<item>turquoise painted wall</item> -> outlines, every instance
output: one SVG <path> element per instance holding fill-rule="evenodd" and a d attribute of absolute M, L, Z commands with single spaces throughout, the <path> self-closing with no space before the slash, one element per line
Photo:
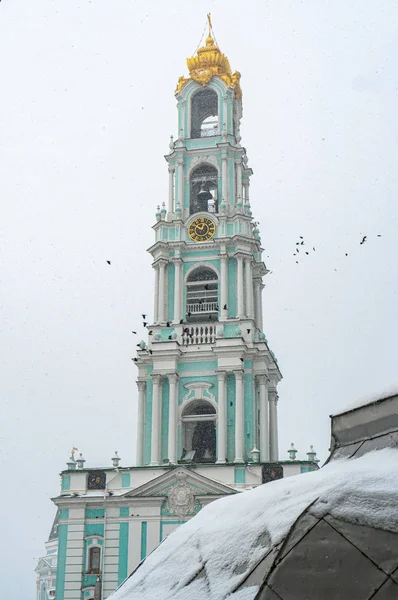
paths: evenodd
<path fill-rule="evenodd" d="M 59 514 L 59 519 L 61 520 L 65 520 L 69 518 L 69 509 L 60 509 Z"/>
<path fill-rule="evenodd" d="M 235 378 L 233 374 L 228 374 L 227 377 L 226 388 L 227 386 L 227 458 L 229 462 L 233 462 L 235 458 L 235 399 L 236 391 Z"/>
<path fill-rule="evenodd" d="M 128 574 L 128 549 L 129 527 L 129 523 L 120 523 L 119 536 L 119 552 L 118 575 L 118 584 L 120 585 L 126 578 Z"/>
<path fill-rule="evenodd" d="M 85 513 L 85 518 L 88 519 L 104 518 L 105 514 L 105 509 L 98 509 L 86 508 Z"/>
<path fill-rule="evenodd" d="M 168 457 L 168 431 L 169 409 L 169 383 L 168 378 L 164 378 L 162 385 L 162 392 L 161 415 L 161 462 Z"/>
<path fill-rule="evenodd" d="M 141 524 L 141 559 L 142 561 L 145 557 L 146 559 L 147 551 L 147 522 L 143 521 Z"/>
<path fill-rule="evenodd" d="M 244 373 L 244 429 L 245 433 L 244 448 L 245 456 L 244 454 L 245 461 L 250 456 L 249 452 L 253 449 L 254 443 L 254 379 L 252 373 Z"/>
<path fill-rule="evenodd" d="M 69 475 L 63 475 L 62 478 L 62 482 L 61 487 L 62 491 L 68 491 L 70 490 L 71 478 Z"/>
<path fill-rule="evenodd" d="M 99 536 L 103 537 L 104 535 L 104 525 L 105 524 L 97 522 L 99 523 L 86 523 L 85 526 L 85 537 L 92 536 Z"/>
<path fill-rule="evenodd" d="M 174 263 L 169 263 L 168 266 L 168 321 L 172 321 L 174 317 L 174 297 L 175 275 L 175 267 Z"/>
<path fill-rule="evenodd" d="M 67 540 L 68 534 L 68 524 L 60 524 L 58 528 L 58 549 L 57 564 L 56 587 L 56 600 L 64 600 L 65 581 L 66 559 Z"/>
<path fill-rule="evenodd" d="M 237 484 L 244 484 L 245 482 L 245 473 L 246 469 L 243 467 L 235 467 L 234 472 L 234 483 Z"/>
<path fill-rule="evenodd" d="M 202 362 L 180 363 L 177 367 L 178 373 L 183 373 L 189 371 L 189 372 L 196 371 L 214 371 L 217 367 L 217 361 L 204 361 Z"/>
<path fill-rule="evenodd" d="M 121 507 L 120 510 L 120 516 L 123 517 L 128 517 L 129 515 L 129 508 L 127 507 Z"/>
<path fill-rule="evenodd" d="M 237 305 L 236 284 L 237 286 L 236 277 L 236 259 L 232 258 L 229 258 L 228 265 L 228 317 L 231 318 L 236 317 L 237 309 Z"/>
<path fill-rule="evenodd" d="M 153 391 L 152 378 L 147 378 L 146 395 L 145 418 L 144 444 L 144 464 L 149 464 L 151 459 L 150 457 L 151 451 L 151 430 L 152 408 L 152 395 Z"/>
<path fill-rule="evenodd" d="M 129 488 L 130 486 L 130 474 L 128 473 L 122 473 L 122 488 Z"/>

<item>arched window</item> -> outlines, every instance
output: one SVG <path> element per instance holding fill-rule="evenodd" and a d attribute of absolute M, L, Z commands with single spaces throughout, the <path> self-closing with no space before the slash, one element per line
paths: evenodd
<path fill-rule="evenodd" d="M 203 211 L 206 212 L 218 212 L 218 172 L 216 168 L 207 164 L 202 164 L 192 171 L 190 178 L 190 214 Z"/>
<path fill-rule="evenodd" d="M 101 570 L 101 548 L 98 546 L 92 546 L 88 552 L 88 573 L 93 573 L 98 574 Z"/>
<path fill-rule="evenodd" d="M 182 414 L 182 437 L 183 449 L 182 460 L 190 460 L 196 463 L 214 463 L 216 459 L 216 411 L 213 405 L 206 400 L 200 399 L 189 403 L 184 410 Z"/>
<path fill-rule="evenodd" d="M 219 307 L 218 304 L 218 277 L 216 272 L 211 268 L 204 266 L 199 266 L 190 273 L 187 278 L 186 307 L 186 317 L 188 322 L 212 321 L 217 319 Z"/>
<path fill-rule="evenodd" d="M 214 136 L 218 135 L 218 97 L 216 92 L 208 88 L 195 93 L 191 101 L 191 138 L 197 138 Z"/>

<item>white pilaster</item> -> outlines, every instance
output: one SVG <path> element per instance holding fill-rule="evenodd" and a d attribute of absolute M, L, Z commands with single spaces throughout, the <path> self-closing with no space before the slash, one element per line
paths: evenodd
<path fill-rule="evenodd" d="M 159 300 L 159 270 L 158 265 L 154 265 L 155 275 L 155 280 L 154 301 L 154 324 L 158 323 L 159 315 L 158 316 Z"/>
<path fill-rule="evenodd" d="M 237 318 L 244 318 L 244 297 L 243 274 L 243 259 L 242 255 L 237 255 L 236 259 L 237 261 Z"/>
<path fill-rule="evenodd" d="M 219 372 L 218 375 L 218 433 L 217 456 L 217 463 L 226 463 L 226 372 Z"/>
<path fill-rule="evenodd" d="M 278 397 L 276 391 L 269 390 L 269 414 L 270 436 L 270 457 L 271 461 L 277 461 L 279 456 L 278 441 L 278 428 L 277 405 Z"/>
<path fill-rule="evenodd" d="M 169 187 L 168 208 L 168 212 L 171 213 L 175 212 L 174 209 L 174 168 L 170 166 L 169 167 Z"/>
<path fill-rule="evenodd" d="M 177 403 L 178 399 L 177 394 L 177 384 L 178 378 L 176 374 L 168 374 L 169 384 L 169 413 L 168 436 L 168 458 L 171 464 L 177 464 Z"/>
<path fill-rule="evenodd" d="M 156 374 L 152 376 L 153 387 L 152 396 L 152 418 L 151 441 L 151 460 L 150 465 L 152 466 L 160 464 L 160 425 L 161 403 L 161 376 Z"/>
<path fill-rule="evenodd" d="M 177 194 L 179 206 L 182 212 L 183 215 L 184 213 L 184 184 L 183 157 L 179 157 L 177 162 L 178 166 L 178 194 Z"/>
<path fill-rule="evenodd" d="M 227 167 L 228 165 L 226 156 L 222 156 L 222 201 L 227 205 L 229 205 L 228 184 L 228 178 Z"/>
<path fill-rule="evenodd" d="M 175 271 L 174 299 L 174 323 L 178 324 L 182 318 L 182 313 L 181 309 L 182 305 L 182 288 L 181 284 L 182 280 L 182 260 L 179 258 L 174 259 Z"/>
<path fill-rule="evenodd" d="M 259 387 L 260 403 L 260 421 L 259 425 L 260 433 L 260 458 L 261 462 L 269 461 L 269 429 L 268 406 L 268 392 L 266 375 L 260 375 L 257 379 Z"/>
<path fill-rule="evenodd" d="M 249 189 L 250 185 L 248 180 L 246 180 L 244 184 L 245 198 L 245 204 L 250 204 Z"/>
<path fill-rule="evenodd" d="M 240 158 L 235 161 L 236 179 L 236 201 L 239 202 L 239 201 L 243 203 L 242 192 L 242 165 L 241 160 Z"/>
<path fill-rule="evenodd" d="M 220 320 L 223 321 L 227 320 L 228 317 L 228 257 L 226 253 L 220 255 L 221 266 L 220 271 L 221 269 L 220 296 L 220 301 L 221 307 L 220 316 Z M 227 308 L 223 308 L 226 306 Z"/>
<path fill-rule="evenodd" d="M 166 262 L 162 259 L 159 264 L 159 268 L 158 299 L 158 320 L 161 324 L 165 322 L 165 272 Z"/>
<path fill-rule="evenodd" d="M 251 257 L 245 257 L 245 268 L 246 290 L 246 315 L 249 319 L 254 317 L 253 310 L 253 287 L 252 270 L 252 266 Z"/>
<path fill-rule="evenodd" d="M 244 463 L 244 390 L 243 373 L 239 371 L 240 372 L 235 372 L 236 394 L 235 433 L 235 462 L 240 463 Z"/>
<path fill-rule="evenodd" d="M 143 466 L 143 444 L 144 422 L 145 395 L 146 393 L 146 381 L 137 381 L 138 393 L 138 404 L 137 427 L 137 439 L 136 462 L 136 466 Z"/>

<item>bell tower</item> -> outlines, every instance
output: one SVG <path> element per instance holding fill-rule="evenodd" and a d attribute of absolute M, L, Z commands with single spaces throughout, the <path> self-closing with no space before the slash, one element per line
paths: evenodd
<path fill-rule="evenodd" d="M 155 240 L 149 251 L 153 258 L 155 285 L 153 323 L 148 325 L 148 341 L 142 343 L 135 360 L 138 370 L 137 466 L 188 463 L 207 465 L 243 465 L 249 462 L 278 461 L 277 385 L 281 378 L 277 362 L 268 345 L 263 329 L 262 300 L 263 278 L 268 272 L 263 261 L 260 235 L 252 216 L 249 190 L 252 173 L 245 149 L 241 144 L 242 93 L 239 72 L 232 72 L 229 62 L 216 43 L 209 15 L 207 39 L 194 56 L 187 59 L 188 77 L 180 77 L 177 84 L 178 134 L 175 140 L 171 136 L 167 161 L 169 177 L 168 199 L 158 209 L 154 226 Z"/>

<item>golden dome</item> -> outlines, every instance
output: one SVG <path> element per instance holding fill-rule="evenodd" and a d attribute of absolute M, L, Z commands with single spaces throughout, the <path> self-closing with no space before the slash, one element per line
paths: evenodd
<path fill-rule="evenodd" d="M 198 49 L 196 55 L 187 59 L 187 65 L 190 77 L 186 78 L 182 76 L 178 80 L 176 94 L 179 94 L 184 86 L 188 81 L 192 80 L 200 84 L 204 87 L 216 76 L 222 79 L 229 87 L 234 89 L 236 98 L 242 98 L 242 92 L 239 81 L 241 76 L 239 72 L 232 73 L 228 58 L 223 54 L 215 43 L 211 33 L 212 28 L 211 25 L 210 15 L 208 15 L 209 28 L 208 35 L 205 42 L 205 46 Z"/>

